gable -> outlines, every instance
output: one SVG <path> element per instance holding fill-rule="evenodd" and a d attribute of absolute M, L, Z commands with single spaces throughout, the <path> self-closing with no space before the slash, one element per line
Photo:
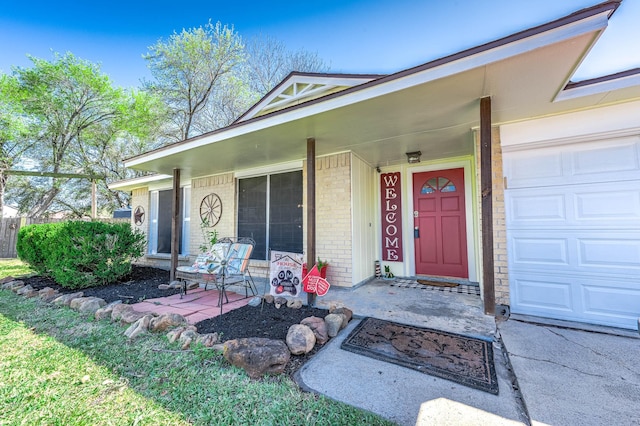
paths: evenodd
<path fill-rule="evenodd" d="M 283 81 L 240 117 L 235 122 L 241 122 L 256 117 L 261 116 L 328 95 L 371 81 L 383 75 L 326 74 L 292 72 Z"/>

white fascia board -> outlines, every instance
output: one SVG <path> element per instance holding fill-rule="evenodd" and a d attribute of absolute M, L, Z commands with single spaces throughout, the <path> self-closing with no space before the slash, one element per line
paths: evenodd
<path fill-rule="evenodd" d="M 554 102 L 562 101 L 587 96 L 607 93 L 607 92 L 624 89 L 636 86 L 640 86 L 640 74 L 633 75 L 587 85 L 563 90 L 558 94 L 554 100 Z"/>
<path fill-rule="evenodd" d="M 477 68 L 549 45 L 592 32 L 601 30 L 607 26 L 609 10 L 599 14 L 532 36 L 503 45 L 430 68 L 367 87 L 339 96 L 288 111 L 284 111 L 271 116 L 231 128 L 185 143 L 179 143 L 172 147 L 137 157 L 125 162 L 125 167 L 131 167 L 206 145 L 300 119 L 402 90 Z"/>
<path fill-rule="evenodd" d="M 152 175 L 135 178 L 113 182 L 107 186 L 109 189 L 118 190 L 125 190 L 129 188 L 137 187 L 146 186 L 151 183 L 168 179 L 172 179 L 172 176 L 163 174 L 155 174 L 157 175 Z"/>

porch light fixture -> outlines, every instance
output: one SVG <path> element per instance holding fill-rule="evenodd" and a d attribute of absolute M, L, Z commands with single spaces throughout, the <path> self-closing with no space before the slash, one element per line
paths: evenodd
<path fill-rule="evenodd" d="M 408 152 L 406 153 L 408 162 L 410 164 L 419 163 L 420 161 L 421 155 L 421 151 L 416 151 L 414 152 Z"/>

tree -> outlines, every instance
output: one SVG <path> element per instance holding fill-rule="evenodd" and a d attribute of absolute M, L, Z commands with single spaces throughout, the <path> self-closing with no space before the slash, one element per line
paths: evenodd
<path fill-rule="evenodd" d="M 292 71 L 322 72 L 330 68 L 315 54 L 303 50 L 289 51 L 283 42 L 268 36 L 257 37 L 244 46 L 239 35 L 229 28 L 218 23 L 214 26 L 210 22 L 204 27 L 194 28 L 173 34 L 168 42 L 158 41 L 145 56 L 154 80 L 143 83 L 146 89 L 162 98 L 170 110 L 171 124 L 167 130 L 167 137 L 172 140 L 182 140 L 229 125 Z"/>
<path fill-rule="evenodd" d="M 168 134 L 178 140 L 183 140 L 195 135 L 200 113 L 204 110 L 212 95 L 220 85 L 225 76 L 231 73 L 243 60 L 243 47 L 241 39 L 232 27 L 223 26 L 219 22 L 213 25 L 210 21 L 207 25 L 173 34 L 167 42 L 160 40 L 149 48 L 149 53 L 144 56 L 154 80 L 144 82 L 144 87 L 150 92 L 158 95 L 165 101 L 170 112 L 169 116 L 172 125 Z"/>
<path fill-rule="evenodd" d="M 291 71 L 306 72 L 327 72 L 330 66 L 315 53 L 306 51 L 302 49 L 295 51 L 289 51 L 283 41 L 267 35 L 261 35 L 250 40 L 246 47 L 247 59 L 246 63 L 248 80 L 250 89 L 260 96 L 264 96 L 287 76 Z"/>
<path fill-rule="evenodd" d="M 10 76 L 4 74 L 0 76 L 0 219 L 3 215 L 4 207 L 4 200 L 8 176 L 7 171 L 11 169 L 21 158 L 24 153 L 32 146 L 29 142 L 25 143 L 23 139 L 27 132 L 28 126 L 28 122 L 22 111 L 21 104 L 20 93 L 18 89 L 18 83 L 16 79 Z"/>
<path fill-rule="evenodd" d="M 38 165 L 39 170 L 57 174 L 72 172 L 86 174 L 98 179 L 118 171 L 122 177 L 127 177 L 120 164 L 123 154 L 133 155 L 152 148 L 147 142 L 156 128 L 162 114 L 161 104 L 147 93 L 129 93 L 113 87 L 108 77 L 102 74 L 98 66 L 68 53 L 64 55 L 55 54 L 53 62 L 31 57 L 34 67 L 26 69 L 15 69 L 12 78 L 14 90 L 23 116 L 28 118 L 30 128 L 17 141 L 28 148 L 23 154 Z M 36 218 L 54 210 L 72 211 L 74 216 L 84 216 L 89 209 L 90 180 L 72 180 L 57 177 L 47 178 L 23 178 L 12 178 L 11 191 L 7 193 L 17 202 L 21 210 Z M 125 201 L 121 195 L 107 190 L 105 180 L 101 178 L 100 183 L 103 192 L 111 196 L 111 202 L 122 205 Z"/>

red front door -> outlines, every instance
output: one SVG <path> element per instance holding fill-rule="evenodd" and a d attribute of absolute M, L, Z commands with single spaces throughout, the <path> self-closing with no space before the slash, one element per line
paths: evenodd
<path fill-rule="evenodd" d="M 464 169 L 450 169 L 413 174 L 414 220 L 414 237 L 417 275 L 435 275 L 468 278 L 468 264 L 467 253 L 464 184 Z"/>

